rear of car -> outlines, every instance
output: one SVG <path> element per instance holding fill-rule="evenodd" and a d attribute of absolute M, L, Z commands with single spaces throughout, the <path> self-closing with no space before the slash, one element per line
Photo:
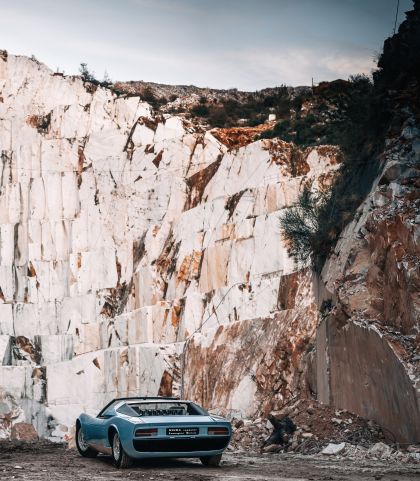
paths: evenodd
<path fill-rule="evenodd" d="M 214 419 L 210 416 L 188 416 L 188 419 L 182 420 L 171 417 L 167 419 L 148 417 L 144 419 L 144 424 L 135 426 L 132 444 L 134 452 L 127 446 L 134 457 L 200 457 L 221 454 L 228 445 L 231 438 L 231 427 L 229 422 Z"/>
<path fill-rule="evenodd" d="M 111 454 L 117 467 L 129 467 L 134 459 L 166 457 L 200 458 L 204 465 L 215 466 L 219 464 L 223 452 L 229 444 L 232 433 L 231 425 L 226 419 L 211 415 L 195 403 L 171 398 L 125 398 L 112 401 L 94 418 L 84 415 L 80 416 L 76 426 L 78 430 L 76 438 L 78 450 L 82 456 L 91 457 L 94 451 Z"/>

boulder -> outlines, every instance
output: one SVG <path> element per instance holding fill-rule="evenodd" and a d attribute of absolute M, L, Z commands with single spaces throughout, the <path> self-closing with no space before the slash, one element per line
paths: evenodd
<path fill-rule="evenodd" d="M 272 444 L 263 448 L 263 452 L 268 453 L 277 453 L 281 451 L 282 447 L 281 445 L 276 444 Z"/>
<path fill-rule="evenodd" d="M 401 135 L 404 139 L 408 140 L 412 140 L 420 136 L 420 130 L 414 126 L 408 125 L 410 126 L 406 126 L 402 131 Z"/>
<path fill-rule="evenodd" d="M 38 440 L 38 435 L 33 425 L 28 423 L 20 422 L 13 425 L 11 431 L 11 440 L 14 441 L 26 441 L 24 442 L 34 441 Z"/>
<path fill-rule="evenodd" d="M 392 448 L 384 443 L 380 442 L 375 444 L 369 449 L 369 453 L 375 457 L 381 457 L 379 458 L 389 457 L 392 453 Z"/>
<path fill-rule="evenodd" d="M 240 427 L 244 426 L 244 421 L 241 419 L 240 419 L 236 421 L 235 420 L 234 427 L 237 429 L 242 428 Z"/>
<path fill-rule="evenodd" d="M 415 159 L 416 161 L 420 161 L 420 140 L 415 140 L 412 145 L 412 152 L 414 153 Z"/>
<path fill-rule="evenodd" d="M 397 180 L 407 168 L 407 166 L 403 164 L 399 161 L 390 161 L 386 166 L 383 173 L 382 178 L 387 180 L 385 181 L 390 182 Z"/>
<path fill-rule="evenodd" d="M 346 444 L 345 442 L 337 444 L 332 443 L 328 444 L 321 452 L 321 454 L 328 455 L 336 455 L 341 453 L 345 450 Z"/>

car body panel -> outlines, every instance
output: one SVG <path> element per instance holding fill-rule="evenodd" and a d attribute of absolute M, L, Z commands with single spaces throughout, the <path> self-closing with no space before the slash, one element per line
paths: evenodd
<path fill-rule="evenodd" d="M 125 402 L 130 406 L 131 399 L 121 402 L 102 410 L 97 417 L 81 414 L 77 421 L 82 429 L 85 441 L 94 449 L 105 454 L 111 454 L 111 446 L 110 431 L 114 429 L 118 432 L 122 446 L 127 455 L 134 458 L 173 457 L 197 457 L 221 455 L 229 443 L 232 433 L 230 422 L 218 416 L 212 416 L 203 410 L 203 414 L 175 415 L 155 415 L 133 416 L 122 414 L 118 410 L 125 410 Z M 152 429 L 157 429 L 157 433 L 152 436 L 145 437 L 136 435 L 136 429 Z M 208 428 L 226 428 L 227 435 L 213 434 L 208 434 Z M 182 428 L 187 428 L 187 431 L 196 428 L 192 434 L 178 434 Z M 193 403 L 190 403 L 196 408 L 203 409 Z M 137 398 L 132 398 L 138 407 Z M 152 398 L 154 402 L 161 402 L 155 400 L 161 398 Z M 191 401 L 180 401 L 175 402 L 188 403 Z M 148 398 L 141 398 L 147 400 L 141 402 L 147 403 Z"/>

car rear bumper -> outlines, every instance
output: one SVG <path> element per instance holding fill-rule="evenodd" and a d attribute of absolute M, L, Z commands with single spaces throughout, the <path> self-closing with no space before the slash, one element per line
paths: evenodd
<path fill-rule="evenodd" d="M 161 457 L 194 457 L 211 456 L 220 454 L 225 450 L 228 445 L 230 440 L 230 436 L 205 436 L 207 437 L 183 438 L 172 438 L 168 437 L 153 439 L 148 438 L 143 440 L 134 439 L 131 446 L 126 446 L 126 451 L 129 456 L 136 458 Z"/>

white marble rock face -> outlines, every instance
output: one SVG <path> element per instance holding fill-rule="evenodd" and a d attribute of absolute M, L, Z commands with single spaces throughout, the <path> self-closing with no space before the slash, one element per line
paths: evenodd
<path fill-rule="evenodd" d="M 222 325 L 248 330 L 252 319 L 272 318 L 286 307 L 279 305 L 279 287 L 297 271 L 287 252 L 279 230 L 280 211 L 292 203 L 305 183 L 316 186 L 320 175 L 332 174 L 338 168 L 334 156 L 316 148 L 307 153 L 306 173 L 293 177 L 273 153 L 272 141 L 264 140 L 230 151 L 209 132 L 201 134 L 176 117 L 154 118 L 150 106 L 137 97 L 119 98 L 104 88 L 90 89 L 78 78 L 60 76 L 30 58 L 10 55 L 0 61 L 0 387 L 16 420 L 32 421 L 42 436 L 65 438 L 81 410 L 93 413 L 114 396 L 181 393 L 181 376 L 193 385 L 197 380 L 181 374 L 184 343 L 193 336 L 195 349 L 209 344 Z M 246 373 L 223 396 L 226 410 L 250 416 L 259 409 L 254 384 Z M 251 348 L 247 345 L 236 345 L 231 351 L 230 366 L 238 354 Z M 310 289 L 303 298 L 305 310 L 314 300 Z M 313 331 L 313 310 L 307 331 Z"/>

